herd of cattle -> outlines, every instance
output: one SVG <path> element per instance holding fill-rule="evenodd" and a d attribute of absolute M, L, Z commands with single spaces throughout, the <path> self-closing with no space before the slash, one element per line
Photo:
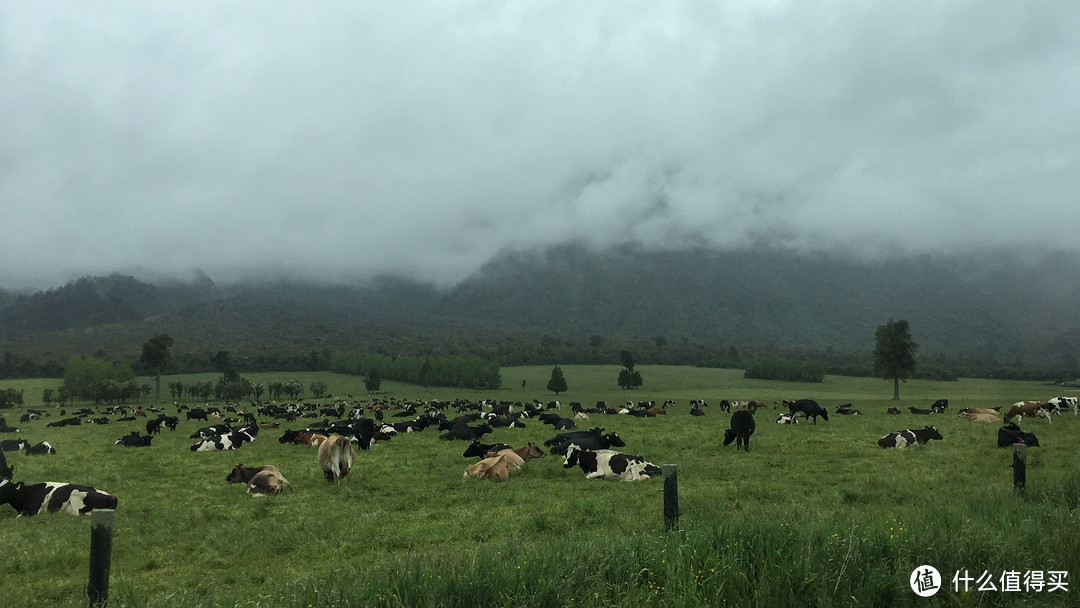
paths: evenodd
<path fill-rule="evenodd" d="M 614 408 L 600 401 L 592 409 L 571 402 L 572 418 L 563 417 L 560 402 L 401 402 L 389 399 L 347 409 L 344 402 L 332 406 L 308 404 L 255 404 L 247 411 L 230 404 L 221 408 L 178 405 L 176 415 L 167 415 L 161 408 L 115 407 L 98 413 L 86 408 L 45 426 L 52 427 L 85 424 L 108 424 L 110 415 L 120 415 L 115 421 L 135 421 L 145 417 L 145 434 L 135 430 L 117 439 L 115 445 L 126 447 L 149 447 L 161 429 L 176 430 L 182 413 L 188 421 L 214 422 L 191 433 L 193 452 L 234 450 L 255 439 L 261 429 L 276 433 L 281 444 L 297 444 L 316 448 L 319 467 L 327 482 L 339 482 L 350 475 L 355 457 L 354 446 L 366 451 L 373 442 L 388 440 L 396 435 L 438 428 L 441 441 L 470 441 L 462 456 L 477 460 L 465 467 L 463 477 L 503 482 L 532 459 L 546 457 L 546 452 L 532 441 L 518 448 L 499 443 L 485 444 L 480 440 L 496 427 L 522 427 L 534 420 L 559 432 L 543 443 L 550 452 L 563 456 L 563 469 L 580 468 L 587 479 L 642 480 L 661 474 L 659 467 L 643 458 L 614 450 L 627 445 L 621 437 L 600 427 L 576 431 L 577 422 L 595 415 L 665 416 L 673 401 L 628 403 Z M 56 451 L 47 441 L 33 445 L 25 439 L 0 439 L 0 505 L 10 504 L 20 516 L 56 512 L 86 514 L 95 509 L 114 509 L 117 497 L 85 485 L 49 482 L 28 485 L 14 480 L 14 467 L 9 465 L 4 452 L 20 451 L 27 455 L 49 455 Z M 1045 401 L 1024 401 L 1013 404 L 1004 415 L 1005 425 L 998 430 L 999 447 L 1020 443 L 1038 447 L 1037 437 L 1021 430 L 1014 420 L 1023 417 L 1047 419 L 1069 410 L 1080 416 L 1076 397 L 1058 397 Z M 732 414 L 722 443 L 747 451 L 756 426 L 754 413 L 767 406 L 761 401 L 731 402 L 724 400 L 719 408 Z M 275 495 L 292 486 L 275 466 L 245 467 L 239 464 L 226 476 L 227 483 L 243 483 L 251 496 Z M 936 427 L 928 425 L 921 429 L 905 429 L 888 433 L 876 442 L 883 448 L 915 447 L 943 437 Z M 787 411 L 778 415 L 777 424 L 796 424 L 801 420 L 829 420 L 829 413 L 812 399 L 781 402 Z M 989 422 L 999 421 L 1000 408 L 964 408 L 957 413 L 960 419 Z M 927 409 L 909 408 L 911 415 L 945 415 L 949 400 L 940 399 Z M 43 410 L 28 410 L 19 421 L 23 424 L 51 415 Z M 701 400 L 691 400 L 690 415 L 701 416 L 708 404 Z M 850 403 L 836 406 L 837 415 L 862 415 Z M 20 433 L 0 417 L 0 433 Z M 273 430 L 304 421 L 303 429 Z M 888 414 L 900 414 L 899 409 L 889 407 Z"/>

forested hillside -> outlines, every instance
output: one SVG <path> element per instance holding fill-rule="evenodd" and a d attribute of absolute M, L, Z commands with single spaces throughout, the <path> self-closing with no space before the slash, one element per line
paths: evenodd
<path fill-rule="evenodd" d="M 314 276 L 308 284 L 250 283 L 217 285 L 205 275 L 192 282 L 149 283 L 127 276 L 85 277 L 63 286 L 31 294 L 0 293 L 0 376 L 16 376 L 52 362 L 53 370 L 73 354 L 135 359 L 148 336 L 163 332 L 175 337 L 174 365 L 188 369 L 204 368 L 212 353 L 229 350 L 240 365 L 261 369 L 324 369 L 331 352 L 338 349 L 394 355 L 478 355 L 511 364 L 613 362 L 620 348 L 634 348 L 640 362 L 734 365 L 763 353 L 835 359 L 834 364 L 867 366 L 876 326 L 891 318 L 908 320 L 924 361 L 986 367 L 1076 369 L 1075 345 L 1080 343 L 1080 260 L 1074 253 L 1027 260 L 1011 255 L 968 257 L 922 257 L 857 262 L 833 256 L 757 251 L 723 252 L 710 251 L 656 252 L 628 249 L 599 252 L 567 248 L 540 253 L 503 255 L 449 291 L 390 278 L 354 285 L 324 285 Z"/>

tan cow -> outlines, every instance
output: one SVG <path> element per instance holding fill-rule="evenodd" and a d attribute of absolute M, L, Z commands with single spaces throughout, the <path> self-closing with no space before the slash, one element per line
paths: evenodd
<path fill-rule="evenodd" d="M 473 477 L 477 477 L 494 482 L 501 482 L 506 481 L 509 477 L 509 463 L 506 457 L 502 454 L 496 456 L 486 458 L 477 463 L 467 466 L 463 478 Z"/>
<path fill-rule="evenodd" d="M 995 422 L 999 421 L 998 413 L 992 410 L 988 412 L 982 411 L 961 410 L 958 413 L 957 417 L 974 422 Z"/>
<path fill-rule="evenodd" d="M 318 459 L 320 467 L 327 481 L 339 482 L 349 475 L 354 461 L 354 450 L 349 439 L 338 434 L 334 434 L 320 444 L 318 448 Z"/>
<path fill-rule="evenodd" d="M 541 458 L 545 456 L 545 452 L 541 449 L 533 442 L 529 442 L 526 446 L 514 449 L 505 449 L 494 452 L 486 452 L 486 457 L 504 456 L 507 460 L 509 469 L 514 470 L 520 469 L 529 460 L 533 458 Z"/>

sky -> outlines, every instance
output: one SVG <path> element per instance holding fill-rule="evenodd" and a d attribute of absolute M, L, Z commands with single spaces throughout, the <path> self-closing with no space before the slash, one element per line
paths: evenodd
<path fill-rule="evenodd" d="M 0 4 L 0 276 L 2 289 L 49 288 L 82 276 L 119 272 L 151 277 L 207 275 L 219 283 L 254 277 L 346 282 L 390 274 L 442 286 L 454 285 L 503 252 L 583 245 L 599 250 L 631 243 L 648 248 L 784 248 L 875 257 L 1002 248 L 1080 248 L 1080 2 L 794 0 L 530 2 L 163 2 L 13 2 Z"/>

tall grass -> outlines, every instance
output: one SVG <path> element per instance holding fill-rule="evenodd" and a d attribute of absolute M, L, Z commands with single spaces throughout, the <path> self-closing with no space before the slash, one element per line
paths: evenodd
<path fill-rule="evenodd" d="M 646 389 L 629 393 L 613 388 L 619 367 L 564 367 L 571 400 L 676 399 L 665 418 L 595 417 L 581 426 L 604 426 L 627 439 L 625 451 L 679 466 L 680 530 L 664 533 L 660 479 L 629 483 L 590 481 L 555 457 L 531 461 L 505 485 L 462 479 L 464 444 L 439 440 L 433 430 L 394 438 L 359 454 L 353 477 L 338 486 L 321 480 L 313 450 L 279 444 L 270 430 L 236 452 L 191 454 L 189 434 L 202 423 L 184 421 L 176 433 L 165 432 L 147 449 L 120 448 L 112 442 L 137 424 L 51 428 L 39 421 L 20 425 L 30 441 L 49 440 L 59 452 L 51 457 L 8 456 L 21 480 L 86 482 L 118 495 L 110 601 L 113 606 L 947 606 L 1074 605 L 1075 592 L 951 592 L 951 578 L 956 569 L 999 574 L 1006 569 L 1080 572 L 1080 537 L 1072 533 L 1080 516 L 1080 473 L 1075 465 L 1080 419 L 1072 416 L 1023 423 L 1044 445 L 1029 451 L 1028 489 L 1012 490 L 1011 452 L 995 447 L 997 424 L 976 425 L 948 416 L 886 416 L 892 385 L 872 380 L 828 377 L 822 384 L 800 385 L 753 380 L 720 370 L 641 367 Z M 56 516 L 17 518 L 3 506 L 0 561 L 0 606 L 85 605 L 89 527 L 84 519 Z M 807 396 L 828 407 L 850 401 L 867 414 L 793 426 L 773 424 L 773 411 L 760 411 L 749 454 L 719 445 L 728 418 L 714 407 L 720 398 L 775 400 Z M 902 386 L 902 408 L 948 397 L 953 405 L 993 406 L 1055 394 L 1034 383 L 965 381 L 950 383 L 910 382 Z M 550 374 L 550 367 L 505 368 L 502 392 L 452 392 L 384 383 L 384 389 L 404 398 L 555 399 L 538 391 Z M 234 464 L 275 464 L 294 485 L 294 493 L 253 500 L 223 478 Z M 912 450 L 881 450 L 874 441 L 888 431 L 934 422 L 946 439 Z M 948 586 L 930 600 L 918 599 L 907 586 L 910 572 L 922 563 L 937 566 Z M 526 429 L 499 429 L 490 438 L 516 445 L 554 435 L 551 428 L 531 420 Z M 280 374 L 269 379 L 323 379 L 335 395 L 364 394 L 354 379 L 333 375 Z M 713 403 L 703 418 L 687 416 L 690 397 Z"/>

